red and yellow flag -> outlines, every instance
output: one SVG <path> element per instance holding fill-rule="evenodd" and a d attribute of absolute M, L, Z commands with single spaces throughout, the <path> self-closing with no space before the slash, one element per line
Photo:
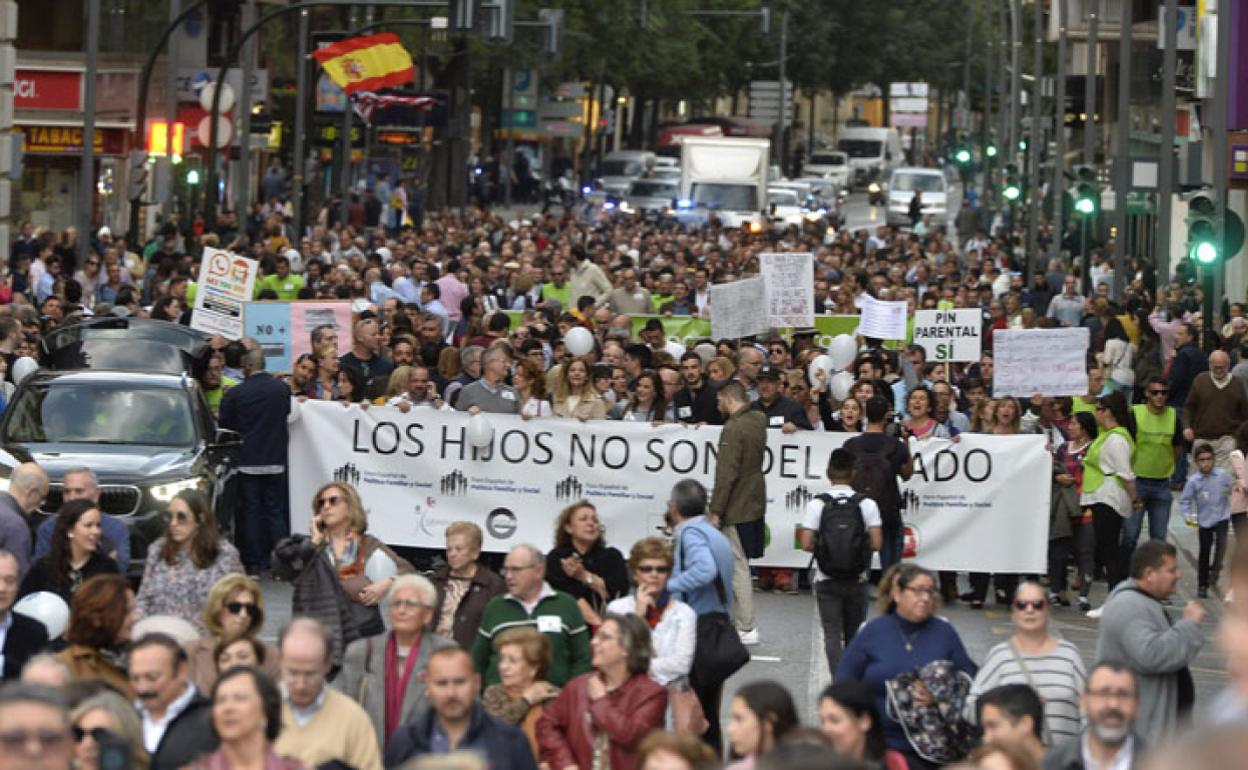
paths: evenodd
<path fill-rule="evenodd" d="M 414 81 L 414 67 L 410 55 L 394 33 L 379 33 L 343 40 L 320 49 L 312 54 L 322 66 L 329 77 L 349 95 L 361 91 L 368 91 L 399 86 Z"/>

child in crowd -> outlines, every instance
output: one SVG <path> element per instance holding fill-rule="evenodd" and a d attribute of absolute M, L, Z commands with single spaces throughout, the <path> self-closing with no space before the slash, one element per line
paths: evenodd
<path fill-rule="evenodd" d="M 1180 509 L 1189 526 L 1199 526 L 1198 597 L 1207 598 L 1209 586 L 1216 586 L 1225 555 L 1230 517 L 1230 493 L 1233 479 L 1226 471 L 1214 465 L 1215 453 L 1211 444 L 1200 444 L 1193 453 L 1198 470 L 1188 478 L 1180 499 Z"/>

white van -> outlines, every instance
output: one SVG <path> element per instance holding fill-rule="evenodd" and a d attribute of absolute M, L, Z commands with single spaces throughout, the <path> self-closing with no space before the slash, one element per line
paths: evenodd
<path fill-rule="evenodd" d="M 603 159 L 598 186 L 609 195 L 623 197 L 627 192 L 632 181 L 639 178 L 656 164 L 656 154 L 649 151 L 637 151 L 628 150 L 611 152 Z"/>
<path fill-rule="evenodd" d="M 851 183 L 856 187 L 865 186 L 869 181 L 887 179 L 892 170 L 903 162 L 900 136 L 895 128 L 881 128 L 853 126 L 842 128 L 838 135 L 837 149 L 848 155 L 851 174 Z"/>
<path fill-rule="evenodd" d="M 826 177 L 832 179 L 841 187 L 849 187 L 850 181 L 850 169 L 848 156 L 845 152 L 834 150 L 816 150 L 808 158 L 802 168 L 802 176 L 809 177 Z"/>
<path fill-rule="evenodd" d="M 889 179 L 888 190 L 887 225 L 910 226 L 909 207 L 916 191 L 921 194 L 921 214 L 925 216 L 931 214 L 934 225 L 944 225 L 948 223 L 948 188 L 947 181 L 942 171 L 938 169 L 914 167 L 903 167 L 893 171 Z"/>

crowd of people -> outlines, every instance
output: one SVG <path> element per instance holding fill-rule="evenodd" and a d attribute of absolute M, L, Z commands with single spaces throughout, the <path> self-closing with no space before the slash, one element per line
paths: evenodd
<path fill-rule="evenodd" d="M 1029 276 L 1009 234 L 976 234 L 960 244 L 939 227 L 831 232 L 809 226 L 765 238 L 717 225 L 689 231 L 663 221 L 561 214 L 507 222 L 486 211 L 428 213 L 419 227 L 318 222 L 305 237 L 291 232 L 282 206 L 264 204 L 240 227 L 226 214 L 214 230 L 167 225 L 137 252 L 104 229 L 83 243 L 22 228 L 0 304 L 0 347 L 6 367 L 37 352 L 42 335 L 91 315 L 140 316 L 187 324 L 201 248 L 224 247 L 259 259 L 258 300 L 351 299 L 351 328 L 315 327 L 288 371 L 270 372 L 258 341 L 216 339 L 198 385 L 223 426 L 242 434 L 233 543 L 219 533 L 220 512 L 199 492 L 181 492 L 169 502 L 164 536 L 148 548 L 142 582 L 128 584 L 129 533 L 101 508 L 98 482 L 88 467 L 65 474 L 62 505 L 45 531 L 30 532 L 29 516 L 46 500 L 50 478 L 35 462 L 18 466 L 0 497 L 0 644 L 6 685 L 0 691 L 0 766 L 115 770 L 106 757 L 124 756 L 128 767 L 234 769 L 443 767 L 429 762 L 465 750 L 496 768 L 702 770 L 727 761 L 730 768 L 854 767 L 1113 768 L 1204 757 L 1243 756 L 1220 727 L 1248 720 L 1248 550 L 1237 539 L 1248 516 L 1248 321 L 1235 303 L 1224 327 L 1202 335 L 1198 293 L 1181 282 L 1158 285 L 1147 264 L 1132 264 L 1123 296 L 1111 298 L 1111 263 L 1090 254 L 1090 297 L 1080 294 L 1081 272 L 1058 256 Z M 287 426 L 308 400 L 335 400 L 350 408 L 431 409 L 535 418 L 722 425 L 713 488 L 682 480 L 669 493 L 665 536 L 608 545 L 594 500 L 576 500 L 554 517 L 551 542 L 515 546 L 500 563 L 482 556 L 483 532 L 469 520 L 452 523 L 436 564 L 370 535 L 367 511 L 349 480 L 328 481 L 308 499 L 288 501 Z M 710 316 L 710 287 L 758 271 L 758 254 L 775 249 L 813 252 L 816 313 L 855 315 L 866 298 L 905 300 L 911 308 L 978 308 L 986 329 L 1088 327 L 1088 392 L 1075 396 L 994 397 L 991 333 L 979 360 L 952 366 L 927 362 L 923 347 L 860 337 L 845 397 L 809 365 L 822 353 L 814 327 L 744 339 L 671 339 L 664 320 Z M 902 495 L 919 441 L 957 440 L 961 433 L 1042 434 L 1052 455 L 1048 574 L 937 573 L 903 559 Z M 724 688 L 764 637 L 753 609 L 755 591 L 813 592 L 832 681 L 818 700 L 818 725 L 803 726 L 792 693 L 771 680 Z M 814 561 L 811 571 L 752 567 L 766 539 L 765 438 L 767 429 L 856 434 L 827 458 L 827 488 L 805 507 L 798 540 Z M 1012 634 L 977 664 L 938 607 L 944 601 L 981 609 L 991 600 L 1010 611 Z M 1190 669 L 1205 640 L 1206 598 L 1225 598 L 1220 627 L 1231 681 L 1197 714 Z M 1180 514 L 1199 531 L 1199 596 L 1170 615 L 1179 569 L 1169 519 L 1177 491 Z M 1073 604 L 1101 620 L 1094 659 L 1052 632 L 1051 614 Z M 263 639 L 263 578 L 293 581 L 291 616 L 273 645 Z M 61 635 L 11 609 L 18 598 L 43 592 L 64 598 L 70 617 Z M 311 503 L 312 528 L 291 533 L 289 505 Z M 1186 740 L 1193 719 L 1206 738 Z"/>

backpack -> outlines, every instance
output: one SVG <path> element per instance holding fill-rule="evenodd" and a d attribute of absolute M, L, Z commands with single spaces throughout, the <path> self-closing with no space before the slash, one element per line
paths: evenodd
<path fill-rule="evenodd" d="M 900 524 L 899 504 L 900 500 L 892 459 L 898 445 L 895 438 L 879 450 L 874 452 L 859 452 L 854 444 L 861 436 L 848 442 L 847 448 L 855 454 L 855 471 L 851 486 L 857 492 L 873 500 L 879 508 L 882 522 L 885 526 L 895 527 Z"/>
<path fill-rule="evenodd" d="M 831 578 L 858 579 L 870 566 L 871 548 L 867 529 L 860 505 L 865 496 L 859 492 L 847 497 L 834 497 L 829 494 L 821 494 L 816 497 L 823 502 L 814 550 L 814 557 L 820 571 Z"/>

